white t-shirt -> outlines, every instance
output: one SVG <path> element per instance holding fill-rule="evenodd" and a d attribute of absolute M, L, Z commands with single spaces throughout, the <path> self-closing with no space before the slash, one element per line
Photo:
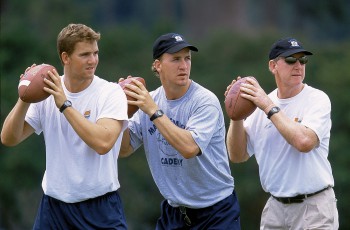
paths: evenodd
<path fill-rule="evenodd" d="M 25 119 L 35 130 L 38 135 L 42 132 L 44 136 L 46 149 L 46 168 L 42 184 L 43 189 L 45 194 L 52 197 L 68 203 L 73 203 L 96 197 L 118 189 L 119 188 L 117 160 L 119 153 L 122 135 L 120 135 L 112 149 L 106 155 L 100 155 L 87 145 L 76 133 L 65 117 L 56 106 L 52 95 L 48 98 L 40 103 L 31 104 Z M 67 99 L 72 102 L 73 107 L 93 123 L 102 118 L 109 118 L 117 120 L 124 120 L 123 132 L 127 126 L 127 103 L 125 94 L 119 85 L 115 83 L 108 82 L 96 76 L 89 87 L 83 91 L 78 93 L 70 93 L 64 86 L 64 76 L 62 76 L 62 83 Z"/>
<path fill-rule="evenodd" d="M 263 111 L 258 109 L 252 115 L 248 117 L 244 123 L 248 136 L 248 152 L 251 156 L 254 154 L 258 164 L 261 183 L 264 190 L 278 197 L 290 197 L 299 194 L 313 193 L 328 186 L 335 186 L 330 163 L 329 164 L 328 157 L 331 123 L 330 112 L 331 114 L 331 104 L 327 95 L 321 91 L 305 84 L 304 89 L 297 95 L 291 98 L 285 99 L 279 99 L 277 96 L 277 89 L 270 93 L 269 96 L 276 105 L 291 119 L 313 130 L 319 138 L 320 144 L 307 153 L 302 153 L 289 144 L 285 140 L 270 120 L 268 119 Z"/>

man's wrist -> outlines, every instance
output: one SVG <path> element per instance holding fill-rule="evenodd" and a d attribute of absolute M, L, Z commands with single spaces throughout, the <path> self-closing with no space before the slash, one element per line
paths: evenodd
<path fill-rule="evenodd" d="M 267 115 L 274 106 L 275 108 L 275 106 L 273 103 L 267 106 L 263 109 L 264 113 Z"/>
<path fill-rule="evenodd" d="M 71 101 L 68 100 L 67 99 L 59 109 L 59 110 L 62 114 L 63 112 L 66 108 L 73 106 L 72 105 Z"/>
<path fill-rule="evenodd" d="M 163 116 L 164 114 L 165 113 L 161 110 L 159 109 L 157 110 L 156 110 L 154 114 L 150 117 L 151 122 L 152 121 L 158 118 Z"/>
<path fill-rule="evenodd" d="M 271 108 L 267 115 L 267 118 L 270 119 L 271 117 L 272 116 L 280 111 L 280 108 L 277 106 L 275 106 Z"/>

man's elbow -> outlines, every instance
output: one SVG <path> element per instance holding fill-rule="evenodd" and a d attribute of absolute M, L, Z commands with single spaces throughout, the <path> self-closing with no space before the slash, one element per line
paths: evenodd
<path fill-rule="evenodd" d="M 241 163 L 247 161 L 249 159 L 249 155 L 247 153 L 245 154 L 241 154 L 235 153 L 231 151 L 230 153 L 229 151 L 229 158 L 232 163 Z"/>
<path fill-rule="evenodd" d="M 98 145 L 94 147 L 94 149 L 99 155 L 103 155 L 107 154 L 113 147 L 115 145 L 107 142 L 103 142 Z"/>
<path fill-rule="evenodd" d="M 304 138 L 306 139 L 301 139 L 297 141 L 297 142 L 294 146 L 299 152 L 306 153 L 310 152 L 311 150 L 315 148 L 318 144 L 318 140 L 313 141 L 313 140 L 308 139 Z"/>
<path fill-rule="evenodd" d="M 300 144 L 297 146 L 296 147 L 299 152 L 303 153 L 307 153 L 311 151 L 311 150 L 315 148 L 315 145 L 311 145 L 310 143 L 306 143 L 304 144 Z"/>
<path fill-rule="evenodd" d="M 4 142 L 2 138 L 1 140 L 1 143 L 5 146 L 9 147 L 13 147 L 17 145 L 17 143 L 13 142 L 9 142 L 5 140 Z"/>
<path fill-rule="evenodd" d="M 196 144 L 195 146 L 191 148 L 189 147 L 185 149 L 181 152 L 182 156 L 186 159 L 188 159 L 198 156 L 200 156 L 202 153 L 200 149 Z"/>
<path fill-rule="evenodd" d="M 110 150 L 111 149 L 105 148 L 98 148 L 94 150 L 100 155 L 103 155 L 107 154 Z"/>
<path fill-rule="evenodd" d="M 5 134 L 4 136 L 2 132 L 1 135 L 1 142 L 4 146 L 11 147 L 15 146 L 20 142 L 18 141 L 17 141 L 13 138 L 6 137 Z"/>
<path fill-rule="evenodd" d="M 121 158 L 125 158 L 130 156 L 133 152 L 132 149 L 127 151 L 126 150 L 122 150 L 122 148 L 119 153 L 119 157 Z"/>
<path fill-rule="evenodd" d="M 242 163 L 246 161 L 246 159 L 239 158 L 230 156 L 229 158 L 232 163 Z"/>
<path fill-rule="evenodd" d="M 123 143 L 122 144 L 119 151 L 119 157 L 121 158 L 125 158 L 131 155 L 134 151 L 133 147 L 129 144 Z"/>

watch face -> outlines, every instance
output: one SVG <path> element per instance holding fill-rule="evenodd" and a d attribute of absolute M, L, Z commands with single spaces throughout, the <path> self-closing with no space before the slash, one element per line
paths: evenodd
<path fill-rule="evenodd" d="M 269 120 L 270 118 L 273 114 L 274 114 L 279 112 L 280 110 L 280 108 L 276 106 L 277 107 L 272 107 L 270 111 L 268 112 L 267 117 Z"/>
<path fill-rule="evenodd" d="M 67 106 L 71 106 L 72 105 L 71 101 L 66 101 L 65 104 Z"/>

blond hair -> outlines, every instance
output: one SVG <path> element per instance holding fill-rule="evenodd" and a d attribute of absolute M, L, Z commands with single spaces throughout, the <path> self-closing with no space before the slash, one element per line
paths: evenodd
<path fill-rule="evenodd" d="M 100 33 L 94 31 L 94 30 L 87 26 L 82 24 L 69 24 L 69 25 L 62 29 L 57 38 L 57 48 L 58 54 L 62 64 L 63 64 L 63 62 L 61 56 L 62 53 L 65 52 L 69 55 L 71 55 L 74 51 L 74 50 L 76 43 L 81 42 L 90 42 L 99 41 L 100 39 Z"/>

